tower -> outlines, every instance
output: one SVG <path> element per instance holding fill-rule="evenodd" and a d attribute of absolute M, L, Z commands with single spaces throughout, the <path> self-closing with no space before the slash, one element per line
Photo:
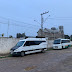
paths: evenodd
<path fill-rule="evenodd" d="M 59 26 L 59 30 L 61 34 L 61 38 L 64 38 L 64 27 L 63 26 Z"/>

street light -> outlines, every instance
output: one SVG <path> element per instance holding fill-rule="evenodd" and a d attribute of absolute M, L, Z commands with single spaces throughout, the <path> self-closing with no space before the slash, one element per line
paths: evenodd
<path fill-rule="evenodd" d="M 49 11 L 39 14 L 41 15 L 41 24 L 36 20 L 33 20 L 36 22 L 41 25 L 41 36 L 42 38 L 43 32 L 43 25 L 44 23 L 50 15 L 44 20 L 43 17 L 43 15 L 49 13 Z"/>
<path fill-rule="evenodd" d="M 43 34 L 43 23 L 44 23 L 43 19 L 43 15 L 49 13 L 49 10 L 48 12 L 42 13 L 41 14 L 41 38 Z"/>
<path fill-rule="evenodd" d="M 41 24 L 36 20 L 33 21 L 38 22 L 36 23 Z"/>
<path fill-rule="evenodd" d="M 49 13 L 49 11 L 47 12 L 41 13 L 41 15 Z"/>

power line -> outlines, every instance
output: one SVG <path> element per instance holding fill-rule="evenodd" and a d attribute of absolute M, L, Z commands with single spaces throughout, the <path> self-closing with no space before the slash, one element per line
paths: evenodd
<path fill-rule="evenodd" d="M 7 20 L 10 20 L 16 22 L 25 24 L 30 25 L 32 25 L 34 24 L 26 23 L 21 21 L 13 20 L 15 19 L 5 18 L 0 16 L 0 18 Z M 36 26 L 38 25 L 34 25 L 35 27 Z"/>
<path fill-rule="evenodd" d="M 18 33 L 19 31 L 20 26 L 22 28 L 20 30 L 27 32 L 31 34 L 34 32 L 36 33 L 38 31 L 39 27 L 40 26 L 35 27 L 37 26 L 33 27 L 30 25 L 31 26 L 27 25 L 27 26 L 16 24 L 9 24 L 7 31 L 7 37 L 8 37 L 10 33 L 9 32 L 9 28 L 11 32 L 14 33 L 14 32 L 16 29 L 17 28 L 13 29 L 12 27 L 13 30 L 12 31 L 10 27 L 11 25 L 15 26 L 19 26 L 19 27 L 18 29 L 17 27 L 18 31 L 17 29 Z M 8 23 L 0 22 L 2 24 L 8 25 Z M 24 28 L 24 29 L 23 30 L 23 28 Z M 14 35 L 15 35 L 16 34 L 14 34 Z"/>
<path fill-rule="evenodd" d="M 9 19 L 2 17 L 0 17 L 2 21 L 0 21 L 0 24 L 3 24 L 8 25 L 7 34 L 7 36 L 8 38 L 9 28 L 11 25 L 16 26 L 23 27 L 24 29 L 24 31 L 27 31 L 32 32 L 30 33 L 31 35 L 33 31 L 34 33 L 36 29 L 37 30 L 41 27 L 39 25 L 35 25 L 28 23 L 23 22 L 14 20 L 13 19 Z M 5 19 L 6 21 L 4 23 L 4 21 Z M 12 31 L 14 32 L 13 29 Z M 18 25 L 18 23 L 19 23 L 19 24 Z M 21 29 L 22 29 L 22 28 L 21 27 Z M 29 29 L 30 30 L 28 30 L 28 29 Z M 3 19 L 4 19 L 4 20 L 3 20 Z"/>
<path fill-rule="evenodd" d="M 72 20 L 72 17 L 69 18 L 65 17 L 57 17 L 53 18 L 49 18 L 47 19 L 56 20 Z"/>
<path fill-rule="evenodd" d="M 10 25 L 19 26 L 26 27 L 24 25 L 20 25 L 15 23 L 13 24 L 9 24 Z M 32 25 L 32 24 L 29 26 L 34 26 L 41 27 L 37 25 Z M 8 24 L 8 23 L 0 22 L 0 23 L 4 24 Z M 30 25 L 26 25 L 28 26 Z"/>
<path fill-rule="evenodd" d="M 0 22 L 1 23 L 7 25 L 9 24 L 10 25 L 22 27 L 26 27 L 24 25 L 14 24 L 12 24 Z M 27 28 L 29 28 L 31 27 L 28 25 L 26 25 L 30 27 Z M 38 25 L 37 27 L 39 27 Z M 32 26 L 33 26 L 33 25 L 32 24 Z M 35 26 L 35 28 L 36 28 L 36 27 Z"/>
<path fill-rule="evenodd" d="M 54 17 L 57 18 L 72 18 L 72 17 Z"/>
<path fill-rule="evenodd" d="M 0 15 L 0 18 L 7 20 L 8 20 L 8 18 L 2 17 Z"/>

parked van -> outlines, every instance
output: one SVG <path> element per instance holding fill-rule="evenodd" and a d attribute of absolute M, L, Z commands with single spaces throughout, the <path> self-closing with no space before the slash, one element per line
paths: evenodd
<path fill-rule="evenodd" d="M 70 40 L 68 39 L 56 39 L 55 41 L 54 39 L 53 48 L 54 49 L 60 49 L 67 48 L 71 46 Z"/>
<path fill-rule="evenodd" d="M 18 55 L 18 54 L 22 56 L 24 56 L 26 54 L 38 52 L 42 51 L 40 52 L 45 52 L 45 51 L 47 47 L 46 39 L 44 38 L 28 38 L 26 39 L 20 40 L 13 48 L 12 47 L 10 51 L 12 55 Z"/>

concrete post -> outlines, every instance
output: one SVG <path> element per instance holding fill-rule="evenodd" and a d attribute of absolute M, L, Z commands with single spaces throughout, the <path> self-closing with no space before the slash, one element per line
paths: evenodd
<path fill-rule="evenodd" d="M 47 47 L 48 50 L 48 37 L 46 37 Z"/>

